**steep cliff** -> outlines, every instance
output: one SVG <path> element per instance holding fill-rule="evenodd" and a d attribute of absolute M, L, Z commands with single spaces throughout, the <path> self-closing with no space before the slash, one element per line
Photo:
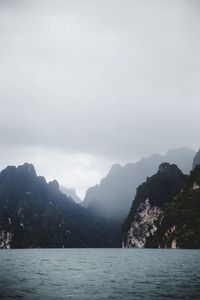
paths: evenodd
<path fill-rule="evenodd" d="M 146 242 L 149 237 L 154 235 L 157 230 L 157 222 L 161 214 L 163 208 L 165 204 L 171 201 L 176 194 L 180 191 L 184 184 L 187 176 L 182 173 L 176 165 L 171 165 L 168 163 L 164 163 L 160 165 L 157 173 L 151 177 L 147 178 L 146 182 L 139 186 L 137 190 L 136 196 L 132 204 L 130 212 L 123 225 L 123 243 L 124 247 L 137 247 L 141 248 L 146 246 Z"/>
<path fill-rule="evenodd" d="M 149 238 L 148 242 L 148 246 L 153 247 L 159 247 L 164 248 L 168 247 L 177 248 L 200 248 L 200 166 L 198 165 L 191 173 L 186 183 L 180 193 L 169 203 L 165 207 L 161 217 L 157 224 L 158 229 L 154 237 Z"/>

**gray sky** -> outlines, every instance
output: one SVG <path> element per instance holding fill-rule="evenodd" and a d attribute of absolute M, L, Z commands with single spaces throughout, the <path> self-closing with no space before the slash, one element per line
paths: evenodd
<path fill-rule="evenodd" d="M 49 179 L 56 178 L 66 187 L 76 187 L 79 195 L 83 196 L 85 189 L 94 184 L 106 173 L 113 162 L 125 163 L 156 152 L 164 153 L 168 148 L 183 146 L 199 148 L 200 116 L 200 1 L 196 0 L 100 0 L 45 1 L 41 0 L 0 0 L 0 169 L 9 164 L 18 164 L 26 161 L 34 163 L 39 174 L 43 174 Z"/>

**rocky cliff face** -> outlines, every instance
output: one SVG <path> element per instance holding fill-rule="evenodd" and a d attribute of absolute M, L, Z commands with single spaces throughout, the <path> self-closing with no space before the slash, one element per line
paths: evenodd
<path fill-rule="evenodd" d="M 162 210 L 165 204 L 171 201 L 176 194 L 180 191 L 184 184 L 187 176 L 183 175 L 176 165 L 171 165 L 168 163 L 161 164 L 157 173 L 151 177 L 146 179 L 148 180 L 137 188 L 137 192 L 130 211 L 128 216 L 123 225 L 123 246 L 128 248 L 133 247 L 141 248 L 146 246 L 147 240 L 152 236 L 154 236 L 157 230 L 157 222 L 161 215 Z"/>
<path fill-rule="evenodd" d="M 154 237 L 149 238 L 148 245 L 152 247 L 171 248 L 200 248 L 200 166 L 198 165 L 191 173 L 188 178 L 186 183 L 179 193 L 164 209 L 162 216 L 157 224 L 157 231 Z"/>
<path fill-rule="evenodd" d="M 151 156 L 151 157 L 143 159 L 135 163 L 129 163 L 123 167 L 119 165 L 114 165 L 106 177 L 101 180 L 100 184 L 90 188 L 87 192 L 82 205 L 97 215 L 112 219 L 123 221 L 129 211 L 136 192 L 136 188 L 146 180 L 146 177 L 151 176 L 157 171 L 160 164 L 166 161 L 170 163 L 174 163 L 178 165 L 181 170 L 186 174 L 189 173 L 192 168 L 192 162 L 195 154 L 194 150 L 187 148 L 182 148 L 178 149 L 174 149 L 167 152 L 164 156 L 157 154 Z"/>
<path fill-rule="evenodd" d="M 126 247 L 129 248 L 134 247 L 138 248 L 142 248 L 145 246 L 147 237 L 154 234 L 156 232 L 157 228 L 155 224 L 159 217 L 161 212 L 160 208 L 156 206 L 151 206 L 148 198 L 138 206 L 137 213 L 134 218 L 129 230 L 127 234 Z"/>

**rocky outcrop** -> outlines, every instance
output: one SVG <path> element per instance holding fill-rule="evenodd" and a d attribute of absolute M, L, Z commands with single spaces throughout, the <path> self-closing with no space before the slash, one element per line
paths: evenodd
<path fill-rule="evenodd" d="M 9 249 L 11 248 L 12 238 L 13 234 L 4 230 L 1 230 L 0 233 L 0 249 Z"/>
<path fill-rule="evenodd" d="M 164 209 L 162 213 L 162 219 L 158 222 L 157 231 L 153 239 L 151 238 L 149 242 L 152 246 L 156 247 L 158 246 L 162 248 L 189 248 L 200 249 L 200 165 L 197 165 L 195 169 L 191 173 L 186 182 L 184 186 L 178 194 Z"/>
<path fill-rule="evenodd" d="M 137 188 L 137 192 L 130 211 L 128 216 L 123 225 L 123 245 L 128 248 L 134 247 L 139 248 L 146 247 L 149 239 L 154 236 L 157 230 L 158 223 L 162 215 L 162 211 L 165 204 L 171 201 L 176 194 L 181 190 L 185 182 L 187 176 L 183 175 L 176 165 L 171 165 L 168 163 L 164 163 L 160 165 L 157 173 L 151 177 L 146 179 L 148 180 Z"/>
<path fill-rule="evenodd" d="M 151 206 L 148 199 L 146 199 L 146 201 L 141 203 L 137 209 L 137 213 L 134 216 L 133 221 L 127 235 L 127 239 L 126 246 L 128 248 L 134 247 L 138 248 L 142 248 L 145 246 L 147 237 L 154 234 L 157 230 L 156 223 L 161 212 L 160 208 L 156 206 L 151 207 Z"/>

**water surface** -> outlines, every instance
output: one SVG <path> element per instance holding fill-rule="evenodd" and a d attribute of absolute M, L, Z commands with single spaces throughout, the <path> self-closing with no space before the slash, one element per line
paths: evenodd
<path fill-rule="evenodd" d="M 95 299 L 124 299 L 200 299 L 200 250 L 171 250 L 129 249 L 33 249 L 29 250 L 0 250 L 0 298 L 5 299 L 70 299 L 77 300 L 82 299 L 86 300 Z"/>

